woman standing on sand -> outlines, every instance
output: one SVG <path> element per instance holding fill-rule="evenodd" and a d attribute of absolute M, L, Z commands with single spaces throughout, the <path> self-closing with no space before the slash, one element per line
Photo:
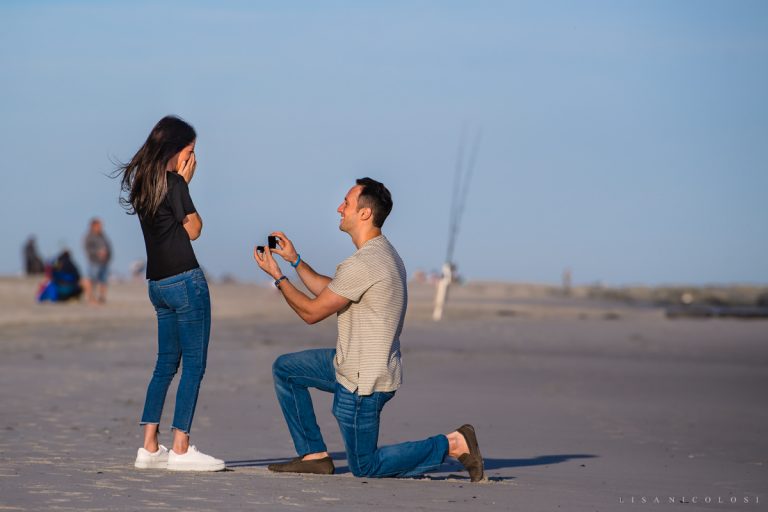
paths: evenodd
<path fill-rule="evenodd" d="M 138 215 L 146 246 L 149 297 L 156 311 L 158 323 L 158 353 L 153 375 L 148 387 L 141 423 L 144 427 L 144 446 L 139 448 L 135 464 L 136 468 L 165 468 L 178 471 L 216 471 L 224 469 L 223 461 L 202 453 L 188 443 L 201 381 L 205 371 L 210 332 L 211 311 L 208 285 L 195 257 L 191 242 L 201 236 L 202 222 L 191 199 L 188 187 L 196 168 L 195 153 L 196 133 L 193 127 L 177 117 L 167 115 L 155 125 L 144 144 L 128 163 L 118 168 L 116 176 L 121 178 L 121 203 L 130 213 Z M 162 410 L 168 388 L 183 359 L 183 371 L 178 387 L 172 428 L 174 437 L 171 451 L 157 442 Z"/>

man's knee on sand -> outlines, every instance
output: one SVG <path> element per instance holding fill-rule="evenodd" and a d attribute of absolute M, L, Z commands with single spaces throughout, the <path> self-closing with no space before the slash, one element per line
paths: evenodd
<path fill-rule="evenodd" d="M 348 464 L 350 472 L 356 477 L 365 478 L 380 478 L 386 475 L 378 474 L 379 465 L 375 453 L 370 453 L 363 456 L 363 455 L 352 453 L 348 451 L 347 454 Z"/>
<path fill-rule="evenodd" d="M 362 466 L 358 466 L 350 464 L 349 468 L 351 472 L 355 477 L 364 478 L 378 478 L 382 475 L 374 475 L 374 465 L 369 464 Z"/>

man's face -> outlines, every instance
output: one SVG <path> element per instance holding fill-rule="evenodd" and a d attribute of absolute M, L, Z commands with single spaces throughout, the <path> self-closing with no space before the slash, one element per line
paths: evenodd
<path fill-rule="evenodd" d="M 360 185 L 356 185 L 349 190 L 344 199 L 337 209 L 337 211 L 341 216 L 339 228 L 342 231 L 349 233 L 359 222 L 358 199 L 361 191 L 363 187 Z"/>
<path fill-rule="evenodd" d="M 100 234 L 102 231 L 102 226 L 101 222 L 97 221 L 93 222 L 91 228 L 92 232 L 96 234 Z"/>

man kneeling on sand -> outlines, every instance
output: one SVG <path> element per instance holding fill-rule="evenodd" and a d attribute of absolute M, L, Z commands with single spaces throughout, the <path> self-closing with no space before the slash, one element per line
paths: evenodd
<path fill-rule="evenodd" d="M 285 234 L 277 231 L 278 247 L 270 251 L 268 247 L 254 249 L 254 257 L 260 268 L 273 277 L 289 306 L 307 323 L 314 324 L 337 312 L 338 336 L 336 349 L 317 349 L 282 355 L 273 363 L 273 375 L 278 399 L 299 456 L 287 462 L 269 465 L 269 470 L 277 472 L 332 474 L 335 469 L 317 424 L 309 391 L 310 387 L 334 394 L 333 413 L 338 422 L 345 445 L 349 467 L 353 475 L 361 477 L 414 477 L 436 468 L 449 456 L 457 458 L 468 471 L 473 483 L 484 478 L 483 462 L 473 426 L 467 424 L 446 435 L 437 435 L 423 440 L 382 447 L 377 446 L 381 411 L 401 384 L 400 338 L 407 304 L 406 269 L 396 250 L 382 233 L 381 228 L 393 205 L 389 190 L 381 183 L 369 178 L 362 178 L 352 187 L 337 210 L 341 216 L 340 229 L 349 235 L 358 251 L 338 265 L 333 279 L 315 272 L 301 257 Z M 291 264 L 306 287 L 315 297 L 311 298 L 295 287 L 281 271 L 273 252 Z"/>

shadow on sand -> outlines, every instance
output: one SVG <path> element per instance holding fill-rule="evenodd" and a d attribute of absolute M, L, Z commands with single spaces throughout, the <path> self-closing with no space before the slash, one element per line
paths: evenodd
<path fill-rule="evenodd" d="M 501 458 L 484 458 L 485 470 L 489 471 L 513 468 L 559 464 L 575 459 L 585 459 L 599 457 L 592 454 L 560 454 L 558 455 L 545 455 L 523 459 Z M 227 468 L 250 467 L 260 467 L 279 462 L 283 462 L 290 459 L 279 458 L 277 459 L 234 460 L 226 462 Z M 332 452 L 330 454 L 336 464 L 336 474 L 345 474 L 350 473 L 348 466 L 339 466 L 338 462 L 346 460 L 346 452 Z M 423 478 L 431 480 L 465 479 L 467 474 L 461 475 L 450 474 L 446 476 L 425 475 Z M 443 473 L 447 471 L 463 470 L 458 462 L 452 460 L 446 462 L 439 471 Z M 501 481 L 510 480 L 514 477 L 489 476 L 489 481 Z"/>

